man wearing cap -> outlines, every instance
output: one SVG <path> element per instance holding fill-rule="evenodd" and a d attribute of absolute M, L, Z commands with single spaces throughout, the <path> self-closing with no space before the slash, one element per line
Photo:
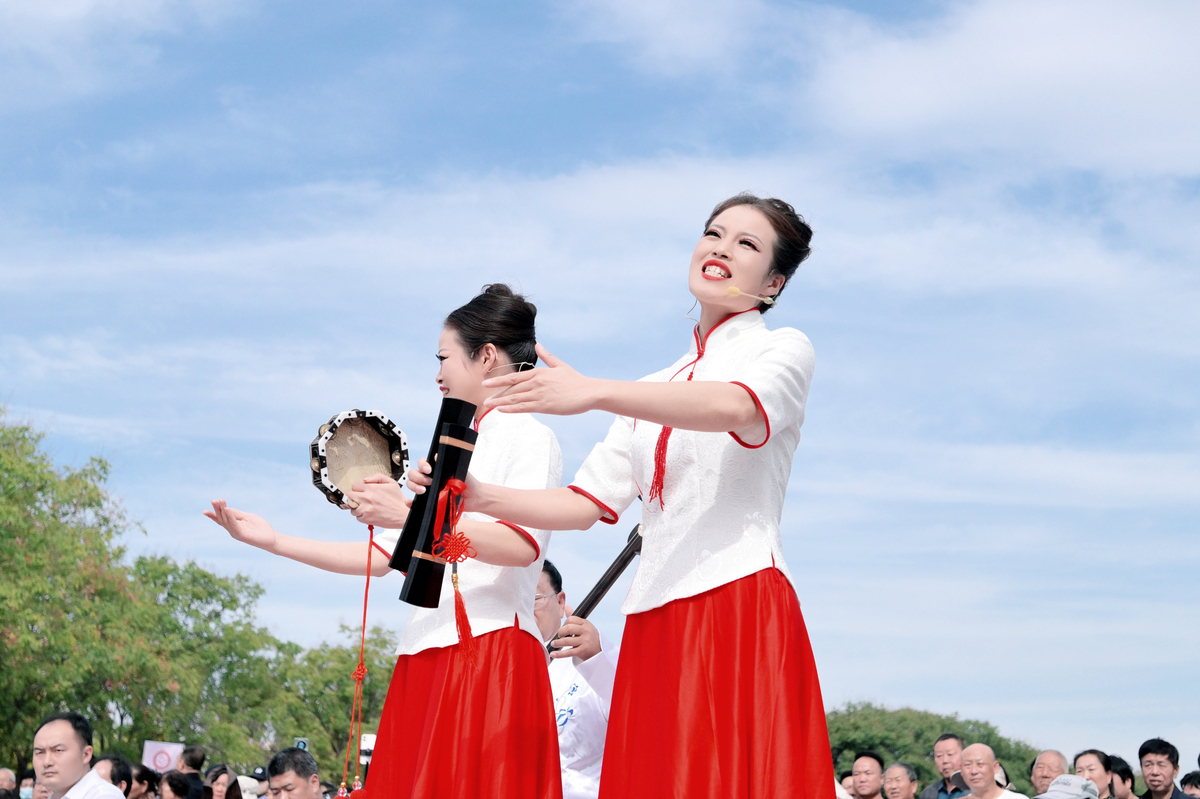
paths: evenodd
<path fill-rule="evenodd" d="M 1024 795 L 1002 788 L 997 782 L 997 764 L 993 749 L 985 744 L 974 744 L 964 749 L 962 755 L 962 776 L 974 799 L 1027 799 Z"/>
<path fill-rule="evenodd" d="M 1036 796 L 1035 799 L 1098 799 L 1098 790 L 1094 782 L 1078 775 L 1063 774 L 1052 780 L 1046 791 Z"/>
<path fill-rule="evenodd" d="M 1176 785 L 1174 781 L 1178 775 L 1179 754 L 1175 746 L 1160 738 L 1154 738 L 1143 743 L 1139 750 L 1139 760 L 1141 765 L 1143 778 L 1148 790 L 1142 795 L 1142 799 L 1189 799 Z"/>
<path fill-rule="evenodd" d="M 961 737 L 953 733 L 946 733 L 939 737 L 933 746 L 933 757 L 935 766 L 943 778 L 930 784 L 920 794 L 920 799 L 959 799 L 970 793 L 961 775 L 961 759 L 964 743 Z"/>
<path fill-rule="evenodd" d="M 1068 773 L 1068 761 L 1062 753 L 1056 750 L 1043 750 L 1037 757 L 1031 767 L 1030 779 L 1036 794 L 1043 794 L 1048 790 L 1051 783 L 1059 776 Z"/>
<path fill-rule="evenodd" d="M 257 797 L 264 797 L 268 793 L 269 787 L 269 782 L 267 770 L 264 766 L 258 766 L 252 771 L 250 775 L 258 784 Z"/>

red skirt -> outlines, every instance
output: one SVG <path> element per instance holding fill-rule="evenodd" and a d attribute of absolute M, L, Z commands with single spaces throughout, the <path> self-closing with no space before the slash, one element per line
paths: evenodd
<path fill-rule="evenodd" d="M 398 657 L 386 700 L 365 788 L 367 799 L 512 799 L 562 799 L 557 733 L 544 651 L 534 637 L 514 626 L 476 637 L 478 665 L 474 670 L 464 664 L 456 645 Z"/>
<path fill-rule="evenodd" d="M 779 570 L 767 569 L 707 592 L 628 617 L 622 643 L 609 722 L 600 787 L 600 799 L 685 797 L 835 799 L 834 772 L 818 676 L 795 591 Z"/>

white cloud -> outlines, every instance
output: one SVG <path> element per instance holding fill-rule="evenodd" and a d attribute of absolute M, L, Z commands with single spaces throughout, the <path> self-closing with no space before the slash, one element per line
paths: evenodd
<path fill-rule="evenodd" d="M 162 40 L 189 27 L 210 28 L 249 11 L 247 4 L 224 0 L 65 0 L 61 2 L 0 2 L 0 101 L 0 114 L 82 98 L 96 93 L 128 89 L 155 78 L 153 72 L 159 64 Z"/>

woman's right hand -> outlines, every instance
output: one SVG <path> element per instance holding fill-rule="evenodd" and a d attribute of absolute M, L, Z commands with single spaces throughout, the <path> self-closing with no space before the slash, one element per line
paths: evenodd
<path fill-rule="evenodd" d="M 204 515 L 226 529 L 234 539 L 268 551 L 273 551 L 277 540 L 278 534 L 270 524 L 260 516 L 228 507 L 224 500 L 214 500 L 211 511 L 204 511 Z"/>
<path fill-rule="evenodd" d="M 427 487 L 432 484 L 432 467 L 426 458 L 420 458 L 417 463 L 416 467 L 410 469 L 407 474 L 407 487 L 415 494 L 424 494 Z"/>

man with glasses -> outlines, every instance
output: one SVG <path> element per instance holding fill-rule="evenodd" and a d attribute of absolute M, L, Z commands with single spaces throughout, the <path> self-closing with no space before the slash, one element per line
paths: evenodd
<path fill-rule="evenodd" d="M 550 654 L 549 676 L 554 697 L 562 777 L 563 799 L 595 799 L 598 794 L 603 752 L 615 675 L 616 652 L 591 623 L 573 615 L 562 588 L 562 577 L 550 560 L 544 560 L 535 595 L 534 615 L 543 640 L 559 650 Z"/>

